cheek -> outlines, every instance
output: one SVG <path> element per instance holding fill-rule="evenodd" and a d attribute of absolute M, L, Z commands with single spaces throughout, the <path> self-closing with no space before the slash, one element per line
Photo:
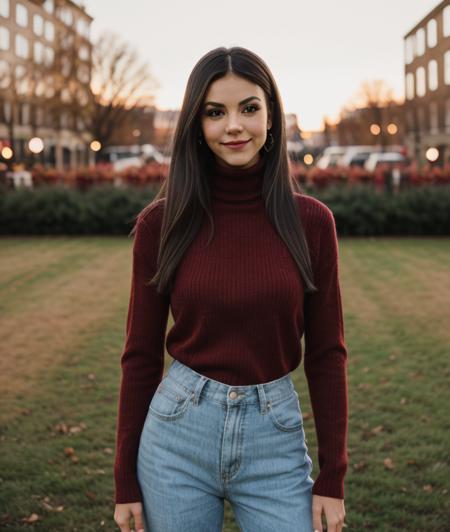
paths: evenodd
<path fill-rule="evenodd" d="M 218 123 L 210 122 L 203 124 L 203 131 L 205 138 L 205 139 L 213 141 L 221 137 L 221 129 Z"/>

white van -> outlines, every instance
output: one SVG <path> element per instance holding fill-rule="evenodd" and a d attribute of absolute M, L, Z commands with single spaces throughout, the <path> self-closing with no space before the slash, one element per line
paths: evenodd
<path fill-rule="evenodd" d="M 320 157 L 317 161 L 316 166 L 321 169 L 325 169 L 336 166 L 340 158 L 345 152 L 347 148 L 346 146 L 330 146 L 325 149 Z"/>

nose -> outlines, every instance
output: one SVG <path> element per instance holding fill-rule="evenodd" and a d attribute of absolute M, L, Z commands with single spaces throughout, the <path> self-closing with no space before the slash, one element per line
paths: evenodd
<path fill-rule="evenodd" d="M 231 134 L 234 133 L 242 131 L 242 126 L 239 122 L 238 117 L 233 114 L 230 114 L 226 125 L 226 132 Z"/>

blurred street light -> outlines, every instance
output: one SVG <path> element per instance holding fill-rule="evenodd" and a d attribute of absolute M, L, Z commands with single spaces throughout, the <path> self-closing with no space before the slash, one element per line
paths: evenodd
<path fill-rule="evenodd" d="M 13 150 L 8 146 L 4 146 L 1 151 L 1 154 L 3 158 L 7 160 L 12 159 L 13 155 Z"/>
<path fill-rule="evenodd" d="M 394 135 L 398 132 L 398 128 L 396 124 L 394 123 L 389 123 L 387 127 L 387 130 L 389 134 Z"/>
<path fill-rule="evenodd" d="M 371 124 L 370 127 L 370 132 L 374 135 L 379 135 L 381 133 L 381 129 L 379 125 L 377 124 Z"/>
<path fill-rule="evenodd" d="M 303 160 L 306 165 L 311 165 L 313 163 L 314 159 L 312 155 L 308 153 L 306 155 L 305 153 Z"/>
<path fill-rule="evenodd" d="M 439 151 L 438 149 L 434 147 L 429 147 L 426 152 L 426 156 L 427 160 L 431 162 L 435 162 L 439 157 Z"/>
<path fill-rule="evenodd" d="M 101 143 L 99 141 L 95 140 L 93 140 L 90 144 L 90 149 L 95 152 L 96 152 L 100 151 L 101 147 Z"/>
<path fill-rule="evenodd" d="M 41 138 L 37 137 L 32 137 L 34 138 L 31 138 L 28 144 L 28 147 L 30 151 L 34 154 L 38 154 L 42 152 L 44 148 L 44 144 Z"/>

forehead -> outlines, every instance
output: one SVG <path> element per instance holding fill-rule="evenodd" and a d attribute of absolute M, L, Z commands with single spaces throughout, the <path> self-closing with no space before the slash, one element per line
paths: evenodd
<path fill-rule="evenodd" d="M 205 102 L 209 100 L 219 103 L 233 103 L 238 102 L 247 97 L 256 96 L 263 100 L 264 92 L 262 88 L 257 84 L 242 77 L 238 76 L 233 73 L 228 73 L 227 75 L 212 82 L 209 86 L 205 96 Z"/>

